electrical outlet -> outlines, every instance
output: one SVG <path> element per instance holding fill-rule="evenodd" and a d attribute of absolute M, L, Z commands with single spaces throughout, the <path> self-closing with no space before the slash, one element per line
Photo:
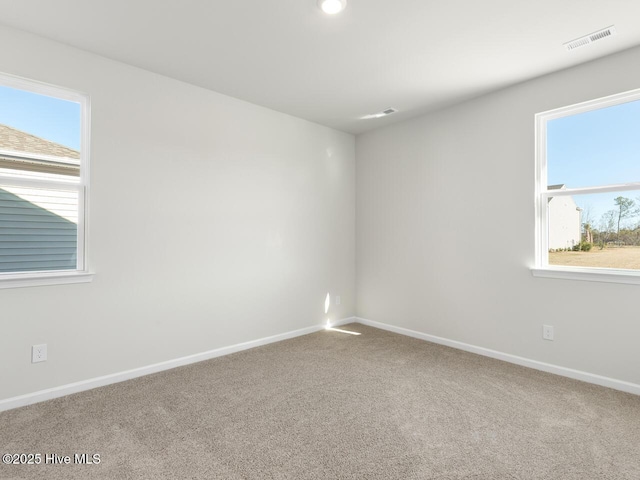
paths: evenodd
<path fill-rule="evenodd" d="M 336 295 L 335 300 L 336 305 L 341 305 L 341 297 Z"/>
<path fill-rule="evenodd" d="M 32 363 L 43 362 L 47 360 L 47 344 L 43 344 L 39 345 L 32 345 Z"/>
<path fill-rule="evenodd" d="M 547 325 L 543 325 L 543 339 L 553 341 L 554 339 L 554 327 L 552 326 Z"/>

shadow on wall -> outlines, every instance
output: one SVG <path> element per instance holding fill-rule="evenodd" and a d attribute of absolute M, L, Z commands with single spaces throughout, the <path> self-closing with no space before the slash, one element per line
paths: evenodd
<path fill-rule="evenodd" d="M 60 270 L 73 270 L 77 268 L 77 225 L 73 222 L 12 193 L 4 189 L 0 189 L 0 272 L 18 272 Z"/>

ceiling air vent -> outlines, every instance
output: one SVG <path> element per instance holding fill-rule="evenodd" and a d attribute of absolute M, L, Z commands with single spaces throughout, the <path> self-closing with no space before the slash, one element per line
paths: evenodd
<path fill-rule="evenodd" d="M 571 51 L 575 49 L 589 45 L 594 42 L 610 37 L 616 34 L 615 26 L 611 26 L 604 29 L 598 31 L 563 44 L 567 50 L 567 51 Z"/>

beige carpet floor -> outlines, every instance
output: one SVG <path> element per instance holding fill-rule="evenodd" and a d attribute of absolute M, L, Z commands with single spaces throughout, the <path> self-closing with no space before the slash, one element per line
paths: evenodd
<path fill-rule="evenodd" d="M 325 331 L 0 414 L 0 453 L 101 454 L 99 465 L 0 465 L 0 479 L 470 479 L 625 479 L 640 480 L 640 397 L 563 378 L 360 325 L 354 324 L 343 328 L 363 333 L 359 336 Z"/>

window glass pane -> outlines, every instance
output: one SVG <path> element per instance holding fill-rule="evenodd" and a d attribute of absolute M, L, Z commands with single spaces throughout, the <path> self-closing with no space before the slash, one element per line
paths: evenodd
<path fill-rule="evenodd" d="M 84 270 L 86 263 L 84 252 L 84 201 L 86 190 L 86 176 L 81 174 L 81 153 L 83 133 L 88 128 L 86 114 L 88 105 L 86 96 L 65 89 L 0 74 L 0 287 L 5 279 L 16 280 L 12 273 L 26 273 L 77 270 Z M 38 275 L 22 275 L 18 278 L 32 278 Z M 83 149 L 82 160 L 87 160 Z"/>
<path fill-rule="evenodd" d="M 61 158 L 80 159 L 80 104 L 63 99 L 50 97 L 5 86 L 0 86 L 0 136 L 2 140 L 0 150 L 37 155 L 43 155 Z"/>
<path fill-rule="evenodd" d="M 640 100 L 547 121 L 547 155 L 548 185 L 564 185 L 568 188 L 573 188 L 634 182 L 640 182 L 640 106 Z"/>
<path fill-rule="evenodd" d="M 28 177 L 50 178 L 54 175 L 65 179 L 78 177 L 80 170 L 80 148 L 81 108 L 79 103 L 29 92 L 5 86 L 0 86 L 0 173 Z"/>
<path fill-rule="evenodd" d="M 78 191 L 64 189 L 19 187 L 0 185 L 0 272 L 16 272 L 77 269 L 77 260 Z"/>
<path fill-rule="evenodd" d="M 627 269 L 640 269 L 640 190 L 586 195 L 560 196 L 550 197 L 548 201 L 548 244 L 550 265 Z"/>

